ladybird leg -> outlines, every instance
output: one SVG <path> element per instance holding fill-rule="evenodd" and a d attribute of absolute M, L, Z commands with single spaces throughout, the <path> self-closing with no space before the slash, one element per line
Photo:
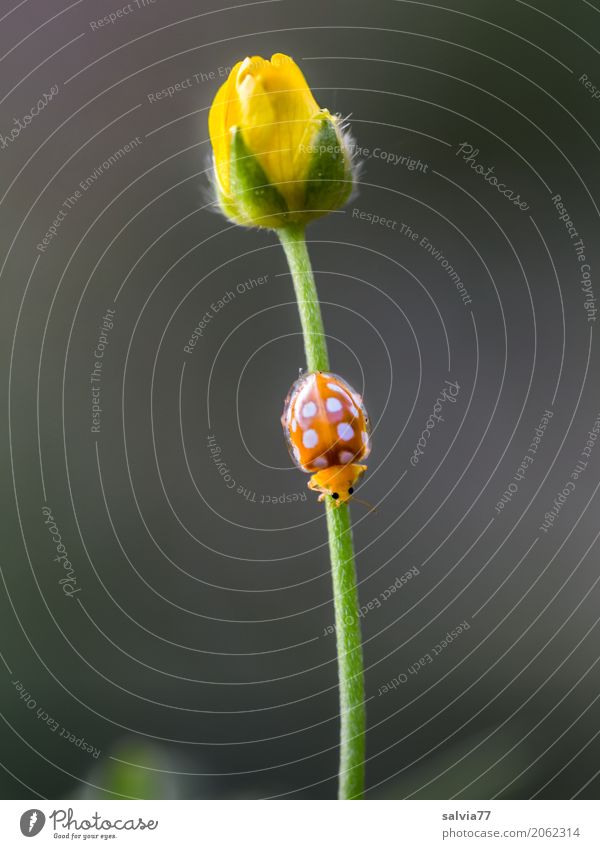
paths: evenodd
<path fill-rule="evenodd" d="M 308 488 L 316 492 L 320 493 L 318 500 L 320 503 L 324 500 L 326 496 L 326 492 L 320 485 L 316 483 L 311 476 L 307 484 Z"/>
<path fill-rule="evenodd" d="M 327 490 L 323 489 L 322 487 L 315 483 L 311 479 L 308 483 L 308 488 L 316 492 L 320 493 L 318 499 L 319 502 L 323 502 L 329 494 Z M 335 506 L 339 506 L 339 502 L 334 502 Z"/>

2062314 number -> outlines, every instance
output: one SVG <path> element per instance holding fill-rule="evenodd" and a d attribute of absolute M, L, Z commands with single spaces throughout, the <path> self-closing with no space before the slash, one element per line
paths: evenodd
<path fill-rule="evenodd" d="M 580 835 L 580 828 L 560 827 L 531 827 L 529 836 L 535 838 L 561 838 L 574 837 L 578 838 Z"/>

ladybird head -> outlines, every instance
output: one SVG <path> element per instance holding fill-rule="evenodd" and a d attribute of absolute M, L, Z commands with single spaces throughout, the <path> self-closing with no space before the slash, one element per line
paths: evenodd
<path fill-rule="evenodd" d="M 313 474 L 309 486 L 321 493 L 319 500 L 322 501 L 328 499 L 338 506 L 349 501 L 352 497 L 355 486 L 368 466 L 360 464 L 335 465 Z"/>

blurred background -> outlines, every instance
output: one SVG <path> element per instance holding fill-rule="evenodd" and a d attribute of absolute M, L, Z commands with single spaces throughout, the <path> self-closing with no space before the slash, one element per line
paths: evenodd
<path fill-rule="evenodd" d="M 344 210 L 310 225 L 308 235 L 334 369 L 363 394 L 374 426 L 373 449 L 360 495 L 377 508 L 353 505 L 368 701 L 368 795 L 373 798 L 595 798 L 600 788 L 598 694 L 598 348 L 595 329 L 599 171 L 600 13 L 593 3 L 377 0 L 367 3 L 279 0 L 228 5 L 188 0 L 115 2 L 33 0 L 15 5 L 1 3 L 0 183 L 2 397 L 3 543 L 1 566 L 2 698 L 0 787 L 4 798 L 332 798 L 336 792 L 338 713 L 332 600 L 323 511 L 288 456 L 279 421 L 286 392 L 304 364 L 298 316 L 284 256 L 273 233 L 234 228 L 214 211 L 208 181 L 207 109 L 231 66 L 246 55 L 290 54 L 300 64 L 321 106 L 349 117 L 362 165 L 357 195 Z M 421 454 L 415 453 L 436 401 L 448 385 L 456 387 Z"/>

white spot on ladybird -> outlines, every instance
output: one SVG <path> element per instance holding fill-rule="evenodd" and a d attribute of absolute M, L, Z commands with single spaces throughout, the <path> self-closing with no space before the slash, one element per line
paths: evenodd
<path fill-rule="evenodd" d="M 314 417 L 317 411 L 316 404 L 312 401 L 308 401 L 303 407 L 302 412 L 302 416 L 307 419 Z"/>
<path fill-rule="evenodd" d="M 343 396 L 346 401 L 350 402 L 352 400 L 347 392 L 341 387 L 334 383 L 327 383 L 327 387 L 339 394 Z"/>
<path fill-rule="evenodd" d="M 362 441 L 364 445 L 368 445 L 369 439 L 368 433 L 367 432 L 363 430 L 361 434 Z"/>
<path fill-rule="evenodd" d="M 358 417 L 358 411 L 356 407 L 352 404 L 350 404 L 348 408 L 353 417 Z"/>
<path fill-rule="evenodd" d="M 352 462 L 354 460 L 354 456 L 351 452 L 343 450 L 339 452 L 339 458 L 340 464 L 345 465 Z"/>
<path fill-rule="evenodd" d="M 337 431 L 338 435 L 342 440 L 346 441 L 350 441 L 354 436 L 354 431 L 352 427 L 348 423 L 344 422 L 340 422 L 337 426 Z"/>
<path fill-rule="evenodd" d="M 305 431 L 303 435 L 302 439 L 304 446 L 308 449 L 315 447 L 318 442 L 318 436 L 317 431 L 311 428 Z"/>
<path fill-rule="evenodd" d="M 321 455 L 313 460 L 312 463 L 315 466 L 319 468 L 326 468 L 328 467 L 328 463 L 327 458 Z"/>
<path fill-rule="evenodd" d="M 298 423 L 295 417 L 292 420 L 291 426 L 292 432 L 296 432 L 298 425 Z"/>
<path fill-rule="evenodd" d="M 338 398 L 330 397 L 326 399 L 326 409 L 330 412 L 337 412 L 342 409 L 342 405 Z"/>

